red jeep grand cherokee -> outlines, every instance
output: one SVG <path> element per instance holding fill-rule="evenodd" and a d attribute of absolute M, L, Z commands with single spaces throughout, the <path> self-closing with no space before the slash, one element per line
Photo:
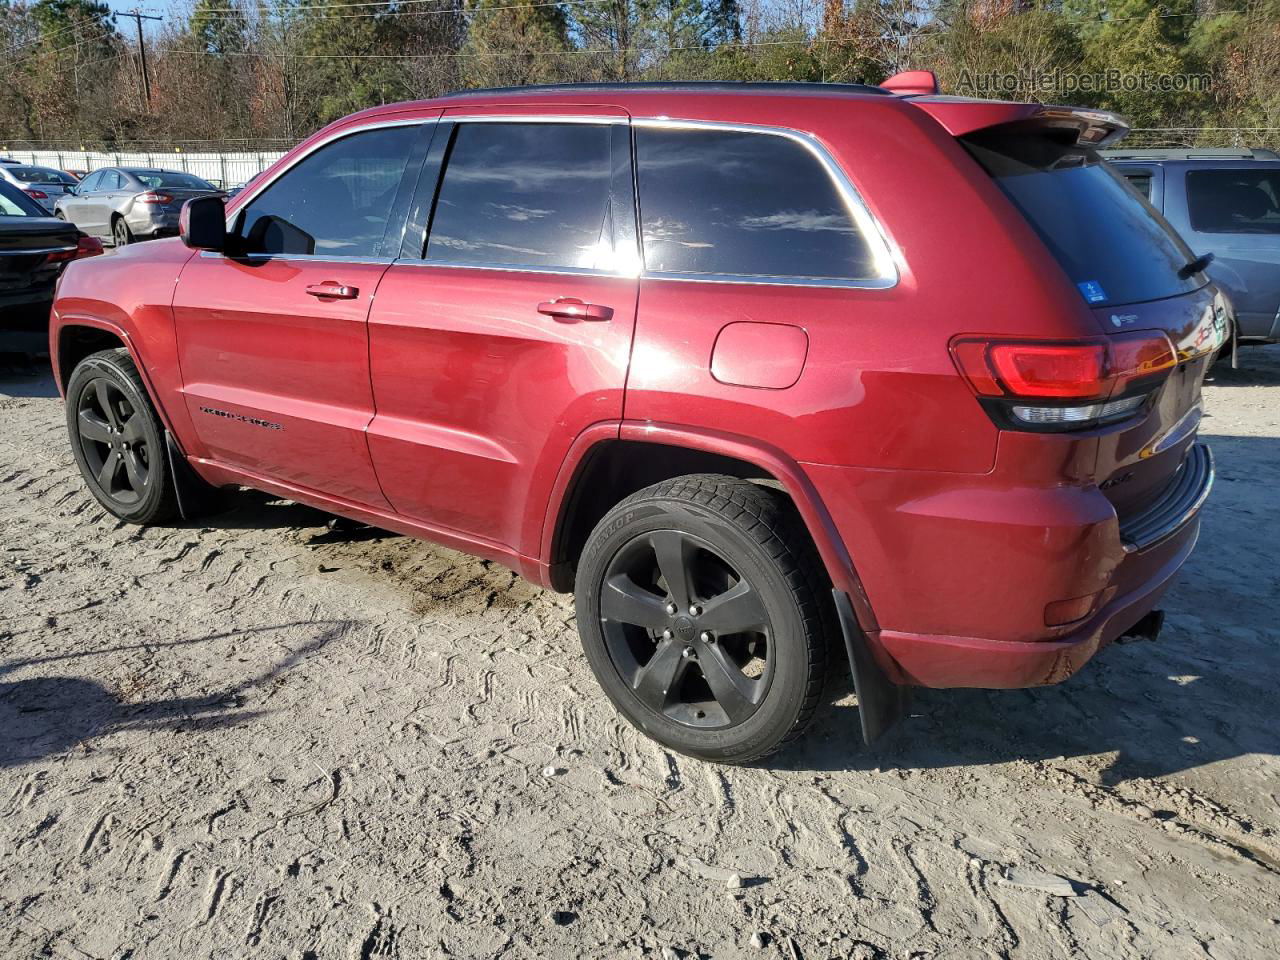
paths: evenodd
<path fill-rule="evenodd" d="M 70 266 L 57 297 L 51 343 L 76 458 L 92 493 L 115 515 L 138 524 L 169 521 L 209 487 L 247 486 L 504 563 L 551 590 L 575 591 L 580 637 L 602 688 L 631 722 L 673 750 L 716 761 L 752 761 L 800 733 L 819 701 L 831 654 L 844 638 L 869 739 L 895 719 L 903 687 L 1016 687 L 1061 682 L 1117 635 L 1154 627 L 1153 606 L 1193 547 L 1213 464 L 1196 438 L 1202 378 L 1230 317 L 1194 254 L 1094 152 L 1125 132 L 1111 114 L 852 86 L 683 84 L 555 87 L 472 92 L 369 110 L 334 123 L 301 144 L 225 208 L 216 197 L 187 203 L 182 236 Z"/>

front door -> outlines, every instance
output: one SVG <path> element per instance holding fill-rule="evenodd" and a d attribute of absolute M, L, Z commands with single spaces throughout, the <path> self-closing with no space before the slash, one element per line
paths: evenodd
<path fill-rule="evenodd" d="M 445 111 L 422 174 L 416 208 L 433 212 L 425 245 L 421 229 L 408 235 L 406 255 L 386 272 L 370 320 L 370 359 L 377 413 L 368 430 L 370 450 L 382 488 L 399 513 L 475 543 L 531 552 L 537 548 L 521 525 L 530 517 L 542 518 L 539 503 L 576 436 L 593 423 L 620 419 L 637 299 L 637 253 L 627 117 L 619 111 L 599 111 L 594 119 L 536 116 L 513 120 L 499 109 L 492 118 L 466 111 Z"/>
<path fill-rule="evenodd" d="M 414 148 L 429 133 L 418 123 L 367 128 L 333 140 L 311 152 L 269 183 L 237 213 L 231 255 L 203 253 L 192 258 L 181 274 L 173 305 L 185 398 L 199 438 L 215 460 L 253 474 L 385 510 L 363 433 L 374 413 L 368 366 L 367 318 L 375 290 L 390 261 L 383 241 L 398 247 L 411 185 Z"/>

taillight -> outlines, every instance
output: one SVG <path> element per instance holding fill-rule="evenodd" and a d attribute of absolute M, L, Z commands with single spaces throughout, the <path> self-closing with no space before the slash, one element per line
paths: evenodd
<path fill-rule="evenodd" d="M 1136 333 L 1076 341 L 1010 340 L 980 337 L 961 337 L 952 341 L 951 351 L 956 366 L 999 425 L 1016 429 L 1060 431 L 1090 427 L 1127 418 L 1141 409 L 1152 392 L 1177 362 L 1172 343 L 1163 333 Z"/>
<path fill-rule="evenodd" d="M 32 188 L 26 188 L 23 192 L 28 196 L 34 199 L 41 200 L 48 199 L 48 194 L 40 190 Z"/>
<path fill-rule="evenodd" d="M 104 253 L 104 247 L 101 241 L 95 237 L 87 236 L 81 236 L 78 241 L 77 249 L 73 258 L 77 259 L 101 255 Z"/>
<path fill-rule="evenodd" d="M 165 205 L 173 201 L 173 197 L 166 194 L 154 192 L 148 192 L 136 196 L 135 200 L 140 203 Z"/>
<path fill-rule="evenodd" d="M 104 254 L 104 247 L 100 240 L 94 237 L 83 235 L 78 238 L 77 247 L 73 250 L 60 251 L 48 255 L 47 262 L 61 262 Z"/>

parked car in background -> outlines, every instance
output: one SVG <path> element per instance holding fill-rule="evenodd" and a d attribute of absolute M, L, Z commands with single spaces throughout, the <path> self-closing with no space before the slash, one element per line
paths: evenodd
<path fill-rule="evenodd" d="M 1271 150 L 1183 149 L 1175 150 L 1105 150 L 1104 156 L 1171 223 L 1197 255 L 1214 254 L 1206 272 L 1231 298 L 1235 311 L 1239 343 L 1280 343 L 1280 155 Z"/>
<path fill-rule="evenodd" d="M 6 165 L 0 166 L 0 178 L 20 189 L 49 213 L 54 211 L 57 199 L 76 185 L 77 181 L 67 173 L 52 168 L 34 165 Z"/>
<path fill-rule="evenodd" d="M 77 182 L 83 180 L 89 171 L 85 170 L 68 168 L 64 171 L 74 178 Z"/>
<path fill-rule="evenodd" d="M 49 347 L 48 323 L 56 280 L 69 261 L 104 252 L 100 242 L 83 234 L 70 224 L 52 217 L 25 193 L 6 181 L 0 180 L 0 352 L 44 353 Z"/>
<path fill-rule="evenodd" d="M 868 740 L 901 713 L 901 687 L 1022 687 L 1063 682 L 1118 636 L 1158 632 L 1157 602 L 1193 549 L 1214 467 L 1198 437 L 1202 381 L 1229 320 L 1227 304 L 1181 240 L 1094 151 L 1126 130 L 1115 116 L 1092 110 L 902 94 L 853 84 L 604 84 L 480 91 L 363 111 L 316 132 L 234 199 L 194 198 L 183 208 L 182 235 L 71 268 L 60 285 L 51 340 L 72 449 L 87 486 L 109 512 L 132 523 L 160 523 L 196 506 L 208 486 L 248 486 L 505 563 L 543 586 L 576 593 L 576 628 L 601 687 L 630 723 L 671 749 L 722 763 L 754 761 L 801 733 L 821 701 L 833 650 L 848 653 Z M 937 89 L 918 74 L 886 83 L 891 89 Z"/>
<path fill-rule="evenodd" d="M 189 173 L 151 168 L 108 167 L 92 172 L 70 192 L 59 198 L 55 208 L 56 215 L 70 221 L 87 234 L 108 240 L 117 248 L 138 240 L 177 234 L 179 213 L 185 201 L 194 197 L 223 194 L 210 183 Z"/>

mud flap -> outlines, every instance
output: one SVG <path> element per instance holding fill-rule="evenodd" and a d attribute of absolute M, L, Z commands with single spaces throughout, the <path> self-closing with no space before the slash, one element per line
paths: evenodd
<path fill-rule="evenodd" d="M 870 745 L 891 728 L 904 716 L 909 698 L 909 688 L 894 683 L 888 678 L 875 660 L 855 616 L 848 595 L 837 589 L 833 594 L 852 674 L 857 700 L 864 742 Z"/>
<path fill-rule="evenodd" d="M 217 510 L 222 501 L 222 492 L 207 483 L 196 474 L 187 461 L 172 434 L 166 429 L 165 434 L 165 448 L 171 475 L 174 481 L 177 497 L 180 516 L 185 520 L 191 520 Z"/>

